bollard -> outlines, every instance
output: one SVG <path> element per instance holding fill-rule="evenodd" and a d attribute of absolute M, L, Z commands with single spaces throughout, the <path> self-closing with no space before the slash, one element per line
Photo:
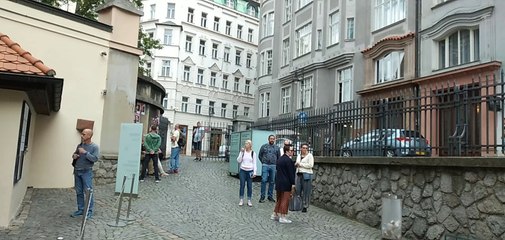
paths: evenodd
<path fill-rule="evenodd" d="M 395 195 L 390 193 L 382 195 L 382 221 L 381 226 L 382 234 L 382 238 L 387 239 L 401 239 L 402 232 L 401 228 L 402 218 L 402 200 Z"/>

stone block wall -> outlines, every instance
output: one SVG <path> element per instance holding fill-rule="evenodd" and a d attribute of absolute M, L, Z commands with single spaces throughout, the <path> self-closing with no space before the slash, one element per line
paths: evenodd
<path fill-rule="evenodd" d="M 96 185 L 100 185 L 112 183 L 115 183 L 116 178 L 117 166 L 117 160 L 101 159 L 100 159 L 94 164 L 93 168 L 94 176 L 94 184 Z"/>
<path fill-rule="evenodd" d="M 407 239 L 440 239 L 447 235 L 463 236 L 478 239 L 505 239 L 505 168 L 500 167 L 496 168 L 472 166 L 467 167 L 433 164 L 435 166 L 403 165 L 396 162 L 394 166 L 378 163 L 376 158 L 374 163 L 368 165 L 365 160 L 358 164 L 340 163 L 328 161 L 317 162 L 317 157 L 314 169 L 313 192 L 312 204 L 329 210 L 380 229 L 381 219 L 381 207 L 383 194 L 390 193 L 397 195 L 402 198 L 402 228 L 403 236 Z"/>

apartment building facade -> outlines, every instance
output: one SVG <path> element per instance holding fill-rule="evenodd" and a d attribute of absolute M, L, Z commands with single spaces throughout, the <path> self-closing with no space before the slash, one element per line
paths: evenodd
<path fill-rule="evenodd" d="M 179 123 L 188 137 L 192 135 L 192 130 L 198 122 L 217 122 L 230 123 L 238 116 L 254 117 L 254 98 L 256 75 L 259 3 L 255 1 L 231 0 L 190 0 L 186 1 L 164 0 L 149 0 L 144 2 L 144 15 L 141 23 L 143 30 L 162 43 L 163 48 L 153 52 L 154 59 L 146 59 L 146 67 L 151 77 L 163 85 L 166 90 L 166 97 L 163 102 L 165 110 L 164 116 L 168 118 L 171 123 Z M 185 150 L 189 153 L 191 144 Z"/>

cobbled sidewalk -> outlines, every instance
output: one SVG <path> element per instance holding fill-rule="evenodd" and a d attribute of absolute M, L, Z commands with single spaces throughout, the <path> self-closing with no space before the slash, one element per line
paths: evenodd
<path fill-rule="evenodd" d="M 290 224 L 283 224 L 269 220 L 275 203 L 270 202 L 258 203 L 260 182 L 253 182 L 253 207 L 238 206 L 238 196 L 239 180 L 228 175 L 228 163 L 221 161 L 194 161 L 189 157 L 181 157 L 181 173 L 163 177 L 160 183 L 155 183 L 152 176 L 139 184 L 139 197 L 132 201 L 131 219 L 125 227 L 111 227 L 115 222 L 117 211 L 117 196 L 114 195 L 115 184 L 95 186 L 95 211 L 93 219 L 87 222 L 84 239 L 236 239 L 361 239 L 382 239 L 379 230 L 316 207 L 311 205 L 307 213 L 290 212 L 288 218 L 294 221 Z M 70 213 L 75 210 L 75 193 L 73 189 L 30 189 L 25 198 L 25 204 L 19 217 L 10 228 L 0 230 L 0 239 L 78 239 L 82 218 L 70 218 Z M 128 198 L 123 199 L 121 218 L 125 218 Z"/>

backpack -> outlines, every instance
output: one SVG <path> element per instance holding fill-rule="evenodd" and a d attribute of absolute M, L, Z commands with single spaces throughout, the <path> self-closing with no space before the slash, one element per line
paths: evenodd
<path fill-rule="evenodd" d="M 185 147 L 186 143 L 186 137 L 184 133 L 182 132 L 179 133 L 179 138 L 177 142 L 178 146 L 181 148 Z"/>

